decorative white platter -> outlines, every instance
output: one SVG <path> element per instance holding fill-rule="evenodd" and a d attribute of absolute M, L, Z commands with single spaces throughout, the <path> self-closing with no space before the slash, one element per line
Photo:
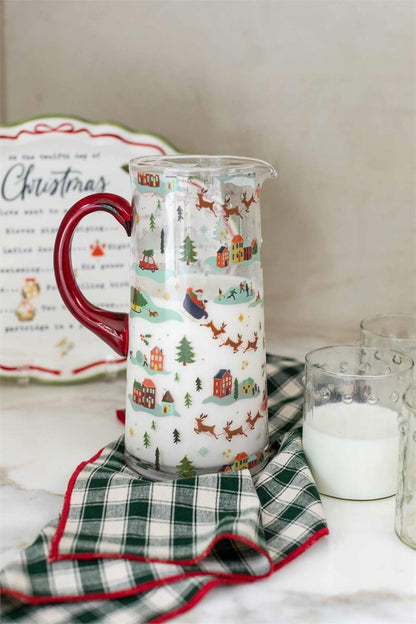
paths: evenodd
<path fill-rule="evenodd" d="M 98 192 L 118 193 L 129 200 L 131 191 L 127 166 L 130 159 L 139 156 L 178 153 L 167 140 L 153 134 L 136 132 L 115 123 L 95 123 L 72 117 L 43 117 L 8 126 L 0 126 L 1 157 L 0 172 L 0 259 L 0 290 L 1 336 L 0 375 L 5 377 L 32 378 L 44 382 L 75 382 L 103 374 L 113 374 L 125 367 L 125 362 L 96 336 L 79 324 L 65 308 L 56 286 L 53 268 L 53 250 L 56 233 L 65 211 L 83 196 Z M 86 297 L 94 304 L 104 308 L 128 312 L 129 303 L 129 240 L 122 228 L 106 213 L 87 215 L 78 227 L 73 239 L 72 260 L 78 283 Z"/>

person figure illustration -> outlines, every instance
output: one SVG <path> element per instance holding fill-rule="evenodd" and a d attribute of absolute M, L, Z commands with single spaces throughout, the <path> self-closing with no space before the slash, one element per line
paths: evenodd
<path fill-rule="evenodd" d="M 148 367 L 148 363 L 147 356 L 145 355 L 143 355 L 143 367 Z"/>
<path fill-rule="evenodd" d="M 234 286 L 227 297 L 228 298 L 233 298 L 234 301 L 236 298 L 237 290 Z"/>
<path fill-rule="evenodd" d="M 247 282 L 245 282 L 245 286 L 246 296 L 248 297 L 250 293 L 249 291 L 249 287 Z"/>

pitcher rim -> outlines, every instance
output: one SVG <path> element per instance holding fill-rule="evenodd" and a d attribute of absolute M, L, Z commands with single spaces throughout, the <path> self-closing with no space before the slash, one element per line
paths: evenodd
<path fill-rule="evenodd" d="M 190 175 L 209 172 L 214 174 L 219 172 L 226 171 L 235 175 L 249 171 L 258 167 L 266 169 L 270 177 L 276 177 L 278 173 L 274 166 L 264 160 L 247 157 L 228 155 L 215 155 L 174 154 L 170 155 L 143 156 L 132 158 L 129 162 L 130 168 L 136 168 L 140 166 L 146 166 L 146 168 L 156 172 L 160 172 Z M 186 161 L 190 161 L 187 167 L 183 165 Z M 198 162 L 203 163 L 198 166 Z"/>

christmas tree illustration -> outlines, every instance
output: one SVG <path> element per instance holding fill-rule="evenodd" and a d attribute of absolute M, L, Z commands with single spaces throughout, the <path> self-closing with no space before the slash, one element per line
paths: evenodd
<path fill-rule="evenodd" d="M 156 430 L 156 424 L 155 420 L 153 420 L 151 425 L 151 429 L 154 430 Z"/>
<path fill-rule="evenodd" d="M 199 392 L 202 388 L 202 383 L 200 378 L 198 376 L 195 381 L 196 391 L 198 391 Z"/>
<path fill-rule="evenodd" d="M 183 212 L 181 206 L 178 206 L 177 211 L 177 218 L 178 222 L 182 220 L 183 220 Z"/>
<path fill-rule="evenodd" d="M 154 230 L 156 226 L 155 221 L 155 216 L 154 218 L 153 212 L 150 216 L 149 221 L 149 226 L 151 231 L 155 231 Z"/>
<path fill-rule="evenodd" d="M 156 471 L 160 471 L 160 452 L 158 447 L 157 446 L 155 453 L 155 467 Z"/>
<path fill-rule="evenodd" d="M 197 261 L 196 255 L 197 257 L 194 241 L 187 235 L 184 240 L 181 251 L 182 253 L 180 260 L 184 261 L 188 265 Z"/>
<path fill-rule="evenodd" d="M 174 377 L 174 381 L 178 382 L 180 381 L 180 377 L 178 373 L 176 372 Z"/>
<path fill-rule="evenodd" d="M 181 340 L 179 344 L 176 348 L 178 352 L 176 360 L 184 365 L 189 364 L 194 362 L 194 353 L 190 342 L 186 339 L 185 335 Z"/>
<path fill-rule="evenodd" d="M 187 455 L 185 455 L 177 466 L 176 466 L 178 470 L 178 476 L 181 477 L 191 477 L 196 475 L 195 471 L 193 466 L 192 461 L 187 458 Z"/>
<path fill-rule="evenodd" d="M 160 199 L 158 199 L 157 206 L 157 210 L 161 210 L 161 204 Z"/>
<path fill-rule="evenodd" d="M 160 234 L 160 250 L 161 254 L 164 254 L 165 250 L 165 235 L 164 230 L 162 227 Z"/>
<path fill-rule="evenodd" d="M 185 395 L 184 399 L 184 403 L 187 408 L 189 408 L 190 407 L 192 403 L 192 398 L 188 391 Z"/>
<path fill-rule="evenodd" d="M 146 432 L 144 433 L 143 442 L 144 445 L 147 449 L 150 445 L 150 437 L 148 433 Z"/>
<path fill-rule="evenodd" d="M 239 395 L 238 379 L 236 378 L 235 377 L 234 384 L 234 390 L 233 394 L 234 400 L 237 400 Z"/>
<path fill-rule="evenodd" d="M 140 289 L 141 288 L 136 288 L 132 287 L 131 290 L 131 306 L 135 311 L 140 312 L 142 307 L 145 307 L 148 303 L 148 302 L 143 295 Z"/>
<path fill-rule="evenodd" d="M 180 436 L 180 435 L 179 431 L 175 428 L 173 432 L 173 437 L 175 445 L 181 441 Z"/>

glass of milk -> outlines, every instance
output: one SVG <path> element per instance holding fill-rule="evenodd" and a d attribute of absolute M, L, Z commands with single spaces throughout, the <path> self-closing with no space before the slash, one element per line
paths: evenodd
<path fill-rule="evenodd" d="M 405 352 L 411 356 L 414 362 L 416 362 L 416 315 L 408 314 L 387 314 L 369 317 L 361 321 L 360 325 L 361 333 L 361 343 L 365 345 L 379 347 L 386 349 L 391 349 Z M 413 374 L 414 381 L 416 382 L 416 367 L 413 367 Z"/>
<path fill-rule="evenodd" d="M 396 510 L 395 529 L 397 534 L 402 541 L 413 548 L 416 548 L 416 388 L 412 387 L 404 394 L 399 427 L 400 446 L 399 451 L 399 475 L 396 500 Z"/>
<path fill-rule="evenodd" d="M 331 346 L 312 351 L 306 355 L 304 405 L 303 443 L 306 456 L 320 493 L 340 498 L 363 500 L 382 498 L 396 493 L 397 480 L 399 439 L 398 416 L 401 408 L 402 396 L 409 386 L 413 361 L 409 355 L 392 350 L 363 346 Z"/>

